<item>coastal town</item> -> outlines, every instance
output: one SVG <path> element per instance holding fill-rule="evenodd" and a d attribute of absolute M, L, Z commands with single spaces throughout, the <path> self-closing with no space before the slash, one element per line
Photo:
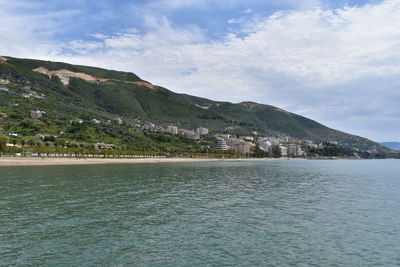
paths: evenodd
<path fill-rule="evenodd" d="M 25 63 L 16 59 L 3 58 L 0 66 L 4 69 L 0 79 L 0 154 L 8 156 L 67 157 L 170 157 L 237 158 L 379 158 L 399 157 L 396 153 L 385 148 L 367 139 L 335 131 L 315 122 L 275 107 L 251 102 L 229 103 L 176 94 L 171 91 L 142 80 L 134 74 L 100 70 L 81 66 L 76 69 L 66 64 L 52 68 L 53 62 L 42 62 L 30 61 L 31 66 L 25 70 Z"/>
<path fill-rule="evenodd" d="M 176 153 L 175 156 L 184 157 L 191 157 L 195 156 L 206 157 L 236 157 L 240 158 L 251 157 L 292 158 L 306 158 L 310 153 L 314 153 L 313 157 L 322 157 L 325 155 L 318 155 L 315 151 L 321 151 L 327 147 L 335 147 L 339 144 L 335 141 L 323 142 L 316 142 L 309 140 L 303 140 L 284 135 L 278 136 L 265 136 L 259 135 L 257 131 L 253 131 L 248 135 L 241 135 L 229 133 L 215 133 L 206 127 L 199 127 L 195 129 L 190 129 L 180 128 L 174 125 L 159 125 L 155 123 L 136 120 L 133 122 L 126 122 L 117 117 L 112 119 L 100 119 L 94 118 L 85 120 L 80 118 L 70 120 L 70 125 L 80 125 L 84 124 L 93 125 L 100 125 L 104 127 L 118 125 L 124 125 L 135 128 L 138 131 L 143 133 L 150 132 L 160 133 L 173 136 L 179 136 L 196 143 L 200 143 L 203 139 L 214 140 L 213 144 L 201 146 L 201 151 L 196 151 L 196 153 Z M 57 157 L 66 156 L 73 157 L 90 156 L 95 157 L 100 155 L 103 157 L 135 157 L 147 156 L 156 157 L 163 157 L 170 154 L 153 151 L 136 151 L 132 154 L 116 144 L 101 142 L 89 144 L 77 144 L 70 142 L 58 142 L 63 136 L 64 132 L 60 131 L 58 136 L 43 132 L 37 133 L 28 140 L 26 136 L 22 136 L 18 133 L 6 132 L 1 132 L 0 134 L 5 141 L 2 150 L 3 153 L 8 152 L 8 155 L 17 156 L 50 156 Z M 40 110 L 31 110 L 28 116 L 31 121 L 38 121 L 46 115 L 46 111 Z M 0 115 L 4 120 L 9 115 L 3 112 Z M 358 158 L 358 154 L 353 153 L 354 158 Z M 72 150 L 68 148 L 87 148 Z M 28 146 L 32 149 L 23 150 Z"/>

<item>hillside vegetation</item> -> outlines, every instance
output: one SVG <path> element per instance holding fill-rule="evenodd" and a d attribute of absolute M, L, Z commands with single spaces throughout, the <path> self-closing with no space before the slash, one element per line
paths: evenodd
<path fill-rule="evenodd" d="M 367 139 L 331 129 L 314 121 L 272 106 L 248 102 L 237 103 L 220 102 L 198 97 L 175 93 L 165 88 L 152 85 L 132 73 L 102 69 L 93 67 L 73 65 L 65 63 L 6 57 L 0 63 L 0 100 L 0 112 L 4 113 L 0 118 L 0 131 L 4 134 L 14 133 L 20 136 L 33 139 L 39 134 L 56 136 L 62 142 L 82 142 L 87 143 L 106 142 L 132 149 L 149 150 L 182 149 L 186 151 L 198 151 L 201 147 L 215 145 L 215 141 L 192 142 L 180 137 L 144 132 L 139 129 L 147 122 L 165 126 L 172 125 L 188 129 L 195 129 L 202 126 L 209 128 L 212 132 L 248 135 L 255 131 L 260 135 L 269 136 L 281 136 L 286 135 L 296 138 L 317 141 L 334 141 L 343 146 L 362 151 L 373 151 L 377 153 L 391 153 L 389 149 Z M 120 117 L 124 124 L 99 125 L 89 122 L 93 119 L 110 121 Z M 45 115 L 39 120 L 31 120 L 29 113 L 34 110 L 45 111 Z M 84 74 L 90 76 L 92 80 L 81 78 L 76 73 Z M 82 124 L 72 123 L 79 118 L 87 121 Z M 62 70 L 67 76 L 55 75 Z M 41 73 L 38 68 L 52 74 Z"/>

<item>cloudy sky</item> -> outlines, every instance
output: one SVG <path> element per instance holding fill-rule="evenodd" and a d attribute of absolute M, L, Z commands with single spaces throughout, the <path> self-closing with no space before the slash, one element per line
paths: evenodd
<path fill-rule="evenodd" d="M 144 79 L 172 90 L 209 98 L 234 102 L 253 101 L 277 106 L 313 119 L 333 128 L 370 138 L 376 141 L 400 141 L 400 0 L 173 0 L 0 0 L 0 55 L 62 61 L 134 72 Z"/>

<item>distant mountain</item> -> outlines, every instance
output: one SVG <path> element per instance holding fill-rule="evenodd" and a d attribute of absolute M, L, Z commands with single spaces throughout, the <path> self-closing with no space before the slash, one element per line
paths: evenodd
<path fill-rule="evenodd" d="M 400 150 L 400 142 L 381 142 L 380 144 L 393 150 Z"/>
<path fill-rule="evenodd" d="M 244 135 L 257 131 L 259 135 L 271 135 L 280 136 L 287 135 L 295 138 L 311 140 L 318 142 L 327 141 L 336 141 L 342 146 L 361 151 L 368 151 L 374 153 L 390 153 L 389 149 L 373 141 L 329 128 L 317 122 L 272 106 L 250 102 L 234 103 L 216 101 L 184 94 L 179 94 L 141 79 L 136 74 L 92 67 L 73 65 L 65 63 L 6 57 L 0 57 L 0 78 L 10 92 L 1 94 L 0 101 L 0 112 L 9 113 L 9 121 L 0 125 L 4 128 L 26 134 L 32 134 L 45 131 L 53 131 L 66 132 L 64 122 L 84 116 L 91 118 L 108 119 L 119 117 L 130 124 L 149 122 L 162 125 L 175 125 L 183 128 L 194 129 L 201 126 L 209 127 L 212 132 L 228 133 Z M 30 122 L 24 121 L 31 110 L 41 110 L 46 111 L 46 125 L 32 126 Z M 21 129 L 25 125 L 31 127 L 28 132 Z"/>

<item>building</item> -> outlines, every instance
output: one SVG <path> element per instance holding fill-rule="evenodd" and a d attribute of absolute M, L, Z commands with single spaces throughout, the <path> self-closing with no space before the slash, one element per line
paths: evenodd
<path fill-rule="evenodd" d="M 260 139 L 260 138 L 257 140 L 261 141 L 259 140 L 264 140 L 268 141 L 273 145 L 278 145 L 280 144 L 280 140 L 279 138 L 271 137 L 267 137 Z"/>
<path fill-rule="evenodd" d="M 307 146 L 311 149 L 318 149 L 318 144 L 310 144 Z"/>
<path fill-rule="evenodd" d="M 290 138 L 288 136 L 284 136 L 284 137 L 279 138 L 280 142 L 282 142 L 286 143 L 290 141 Z"/>
<path fill-rule="evenodd" d="M 81 119 L 75 119 L 70 121 L 72 122 L 70 123 L 76 122 L 80 124 L 82 124 L 84 121 Z"/>
<path fill-rule="evenodd" d="M 46 112 L 38 110 L 34 111 L 31 111 L 31 118 L 35 120 L 40 119 Z"/>
<path fill-rule="evenodd" d="M 3 118 L 7 118 L 8 116 L 8 114 L 6 113 L 0 112 L 0 117 Z"/>
<path fill-rule="evenodd" d="M 284 146 L 279 146 L 279 147 L 281 151 L 281 155 L 284 157 L 288 156 L 288 148 Z"/>
<path fill-rule="evenodd" d="M 113 144 L 97 143 L 96 142 L 95 147 L 96 149 L 101 150 L 110 150 L 114 149 L 114 145 Z"/>
<path fill-rule="evenodd" d="M 250 142 L 242 142 L 240 143 L 234 147 L 236 152 L 240 154 L 246 154 L 250 153 L 253 147 L 256 145 Z"/>
<path fill-rule="evenodd" d="M 123 120 L 120 118 L 115 118 L 114 117 L 113 122 L 119 125 L 123 124 Z"/>
<path fill-rule="evenodd" d="M 288 144 L 290 145 L 285 145 L 281 147 L 285 147 L 287 152 L 287 156 L 292 157 L 305 156 L 306 154 L 303 150 L 302 152 L 301 146 L 296 144 Z"/>
<path fill-rule="evenodd" d="M 268 152 L 270 152 L 272 148 L 272 143 L 269 141 L 265 139 L 261 139 L 259 142 L 259 145 L 262 150 Z"/>
<path fill-rule="evenodd" d="M 178 128 L 175 126 L 168 126 L 167 128 L 167 132 L 171 134 L 177 135 L 178 133 Z"/>
<path fill-rule="evenodd" d="M 244 142 L 244 140 L 237 138 L 226 138 L 225 140 L 228 146 L 234 147 L 234 146 L 238 145 L 242 142 Z"/>
<path fill-rule="evenodd" d="M 250 136 L 242 136 L 241 138 L 245 140 L 254 141 L 254 137 Z"/>
<path fill-rule="evenodd" d="M 314 142 L 310 140 L 303 140 L 302 143 L 309 146 L 310 145 L 314 144 Z"/>
<path fill-rule="evenodd" d="M 217 149 L 224 150 L 228 150 L 229 148 L 227 145 L 226 141 L 222 139 L 220 139 L 219 141 L 218 139 Z"/>
<path fill-rule="evenodd" d="M 0 87 L 0 91 L 5 92 L 9 92 L 9 89 L 4 87 Z"/>
<path fill-rule="evenodd" d="M 100 124 L 101 122 L 101 121 L 96 119 L 92 119 L 91 122 L 96 124 Z"/>
<path fill-rule="evenodd" d="M 199 134 L 194 131 L 185 129 L 179 129 L 178 132 L 179 135 L 181 135 L 185 136 L 190 139 L 195 140 L 201 139 L 200 138 Z"/>
<path fill-rule="evenodd" d="M 42 140 L 44 140 L 46 136 L 42 134 L 36 134 L 36 137 L 38 137 Z"/>
<path fill-rule="evenodd" d="M 227 145 L 234 149 L 237 153 L 242 154 L 246 154 L 251 152 L 251 150 L 255 145 L 255 144 L 242 140 L 244 139 L 236 138 L 227 138 L 226 141 Z"/>
<path fill-rule="evenodd" d="M 209 134 L 209 129 L 207 128 L 201 127 L 197 129 L 197 132 L 200 136 Z"/>
<path fill-rule="evenodd" d="M 145 123 L 142 128 L 144 129 L 142 130 L 154 130 L 156 127 L 157 126 L 153 123 Z"/>
<path fill-rule="evenodd" d="M 297 145 L 291 144 L 287 146 L 287 155 L 292 157 L 299 156 L 299 146 Z M 301 152 L 301 149 L 300 150 Z"/>

